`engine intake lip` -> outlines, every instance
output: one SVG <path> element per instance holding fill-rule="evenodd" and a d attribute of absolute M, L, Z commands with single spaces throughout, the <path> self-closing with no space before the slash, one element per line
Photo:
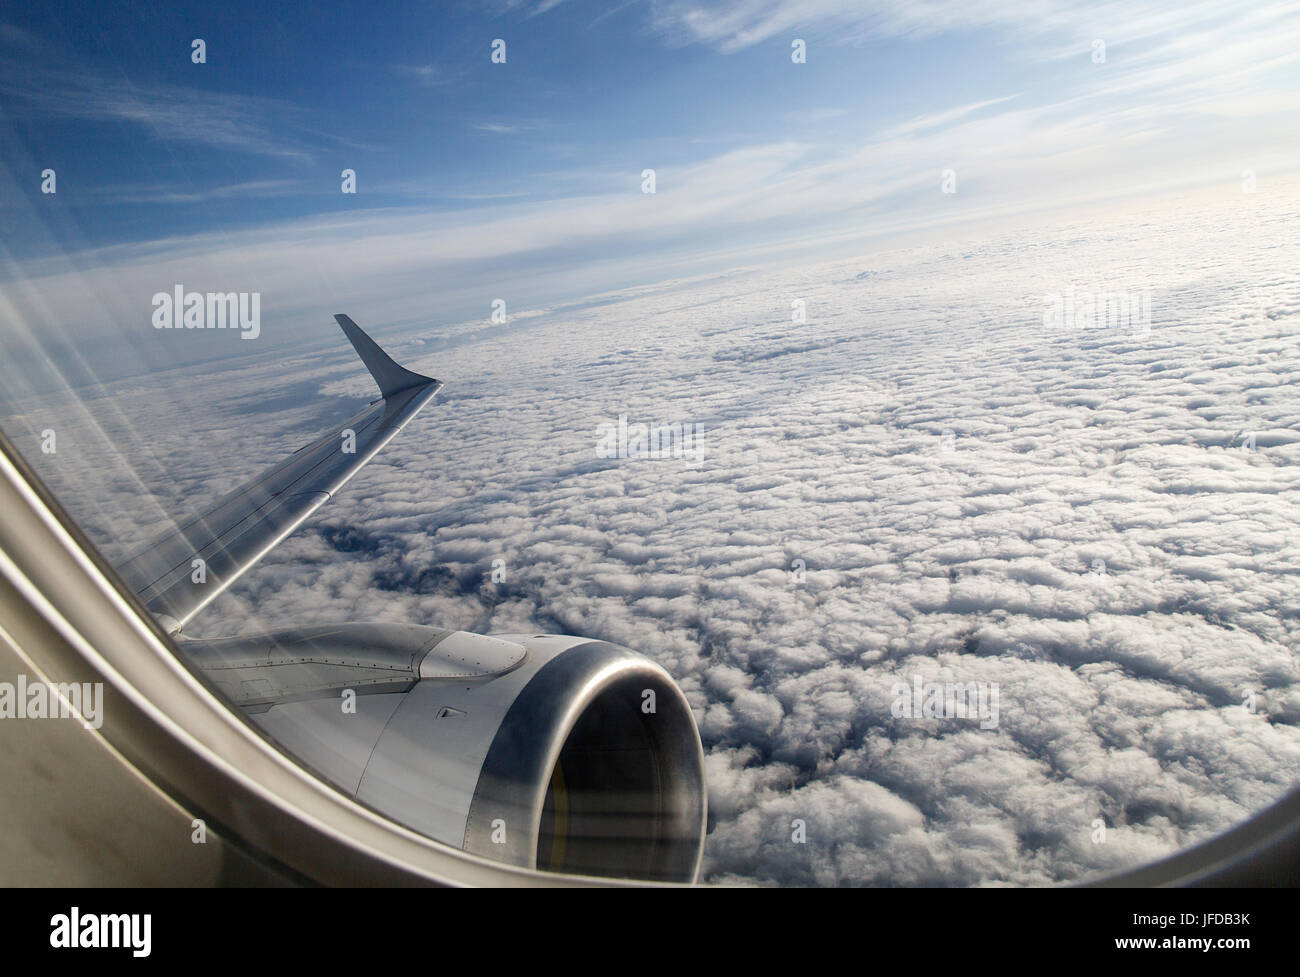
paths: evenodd
<path fill-rule="evenodd" d="M 594 641 L 573 646 L 546 663 L 517 695 L 499 726 L 482 764 L 466 822 L 464 850 L 535 869 L 539 863 L 539 843 L 548 796 L 562 753 L 568 748 L 571 781 L 575 756 L 590 782 L 599 771 L 599 763 L 581 760 L 600 753 L 606 731 L 613 739 L 604 748 L 618 752 L 630 737 L 640 744 L 629 761 L 639 772 L 636 790 L 613 799 L 615 812 L 606 803 L 575 812 L 568 830 L 586 831 L 567 839 L 572 848 L 589 854 L 585 864 L 562 866 L 562 871 L 676 882 L 695 882 L 702 857 L 707 811 L 702 748 L 689 703 L 666 671 L 642 655 L 606 642 Z M 598 864 L 592 861 L 592 852 L 602 853 Z M 646 690 L 654 692 L 652 712 Z M 577 807 L 582 808 L 582 794 L 576 794 Z"/>

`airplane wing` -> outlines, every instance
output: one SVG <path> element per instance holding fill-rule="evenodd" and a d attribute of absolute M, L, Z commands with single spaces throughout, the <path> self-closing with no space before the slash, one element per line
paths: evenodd
<path fill-rule="evenodd" d="M 180 628 L 319 507 L 434 397 L 441 384 L 398 366 L 345 315 L 338 321 L 378 385 L 381 396 L 354 417 L 178 526 L 117 569 L 173 638 L 178 658 L 230 707 L 306 770 L 389 822 L 477 856 L 553 872 L 689 882 L 698 877 L 708 819 L 703 751 L 690 702 L 664 668 L 627 648 L 575 635 L 520 633 L 485 635 L 416 623 L 311 621 L 262 633 L 193 640 Z M 173 771 L 198 812 L 227 810 L 238 825 L 269 796 L 283 807 L 267 807 L 274 825 L 333 824 L 329 819 L 287 820 L 293 812 L 326 810 L 303 806 L 304 778 L 277 779 L 276 766 L 244 744 L 248 729 L 224 725 L 218 709 L 156 660 L 162 648 L 146 647 L 133 659 L 119 642 L 107 645 L 120 654 L 125 674 L 112 670 L 96 645 L 83 674 L 108 674 L 115 702 L 149 698 L 148 714 L 133 706 L 160 733 L 141 739 L 135 720 L 105 728 L 135 750 L 163 742 L 146 767 Z M 11 590 L 8 508 L 0 524 L 0 613 Z M 237 786 L 214 795 L 211 785 L 231 769 L 242 772 Z M 252 836 L 261 845 L 288 835 L 275 826 Z M 6 452 L 0 463 L 0 500 L 9 498 Z M 40 580 L 77 580 L 55 564 Z M 253 757 L 254 775 L 226 757 Z M 120 630 L 134 640 L 144 637 L 133 624 Z M 51 561 L 65 552 L 58 541 L 49 547 Z M 104 598 L 91 577 L 83 589 Z M 41 607 L 55 606 L 41 591 Z"/>
<path fill-rule="evenodd" d="M 345 314 L 334 316 L 380 388 L 381 398 L 336 428 L 222 498 L 205 511 L 160 536 L 117 569 L 145 605 L 173 634 L 329 499 L 433 398 L 443 384 L 399 366 Z"/>

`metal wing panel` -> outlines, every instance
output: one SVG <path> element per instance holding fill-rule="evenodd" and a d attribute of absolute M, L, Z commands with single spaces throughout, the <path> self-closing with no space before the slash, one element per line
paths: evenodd
<path fill-rule="evenodd" d="M 225 639 L 181 640 L 188 660 L 202 671 L 233 703 L 253 714 L 285 702 L 337 697 L 346 688 L 360 695 L 407 691 L 421 678 L 420 664 L 431 648 L 450 636 L 450 631 L 415 625 L 389 623 L 349 624 L 315 626 Z"/>
<path fill-rule="evenodd" d="M 236 705 L 254 714 L 284 703 L 322 698 L 337 698 L 345 688 L 362 695 L 407 691 L 420 681 L 448 684 L 475 683 L 510 672 L 524 663 L 528 650 L 521 644 L 487 636 L 409 624 L 379 622 L 318 625 L 274 632 L 219 639 L 179 639 L 187 660 L 198 669 Z"/>
<path fill-rule="evenodd" d="M 442 386 L 437 380 L 430 380 L 389 395 L 221 499 L 198 516 L 165 533 L 119 567 L 119 572 L 151 612 L 174 619 L 173 630 L 178 629 L 322 505 L 406 425 Z M 345 443 L 343 432 L 350 429 L 355 433 L 354 444 Z M 202 559 L 201 572 L 196 569 L 195 559 Z"/>

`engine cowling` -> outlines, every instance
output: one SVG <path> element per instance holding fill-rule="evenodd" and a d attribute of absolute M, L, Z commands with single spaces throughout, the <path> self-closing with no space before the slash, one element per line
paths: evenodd
<path fill-rule="evenodd" d="M 478 855 L 545 871 L 682 882 L 694 881 L 699 870 L 707 816 L 701 742 L 688 702 L 665 669 L 627 648 L 579 637 L 523 634 L 487 636 L 409 625 L 349 623 L 213 641 L 185 641 L 181 645 L 201 671 L 284 748 L 361 802 L 424 834 Z"/>

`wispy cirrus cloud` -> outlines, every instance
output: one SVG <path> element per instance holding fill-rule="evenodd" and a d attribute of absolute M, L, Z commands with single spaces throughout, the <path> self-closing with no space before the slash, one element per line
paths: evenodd
<path fill-rule="evenodd" d="M 457 76 L 445 65 L 434 63 L 427 63 L 419 65 L 397 65 L 394 69 L 399 75 L 412 80 L 422 87 L 439 87 L 454 83 Z"/>
<path fill-rule="evenodd" d="M 1006 102 L 1018 96 L 1012 95 L 970 103 L 935 113 L 918 116 L 908 122 L 881 130 L 880 135 L 885 138 L 892 138 L 909 135 L 932 129 L 942 128 L 985 108 Z"/>
<path fill-rule="evenodd" d="M 483 122 L 474 124 L 473 128 L 480 131 L 498 134 L 514 134 L 526 131 L 536 127 L 525 123 L 509 123 Z"/>
<path fill-rule="evenodd" d="M 91 191 L 95 197 L 116 203 L 145 204 L 160 204 L 193 203 L 215 200 L 275 197 L 305 190 L 303 181 L 283 179 L 271 179 L 219 185 L 207 188 L 169 188 L 153 184 L 144 184 L 132 186 L 105 186 Z"/>
<path fill-rule="evenodd" d="M 122 76 L 101 72 L 66 61 L 48 52 L 38 63 L 0 56 L 0 95 L 7 101 L 6 112 L 12 116 L 25 116 L 46 121 L 63 118 L 138 126 L 159 142 L 194 143 L 231 151 L 294 160 L 312 160 L 312 154 L 306 143 L 285 135 L 283 119 L 295 115 L 295 108 L 275 99 L 224 92 L 209 92 L 167 84 L 139 84 Z"/>
<path fill-rule="evenodd" d="M 745 0 L 718 6 L 705 6 L 686 0 L 659 0 L 651 5 L 650 29 L 673 45 L 703 44 L 729 55 L 778 38 L 803 37 L 832 45 L 921 40 L 945 35 L 970 37 L 978 44 L 996 43 L 1010 61 L 1031 63 L 1075 61 L 1082 67 L 1100 55 L 1094 70 L 1056 76 L 1051 94 L 1059 104 L 1075 98 L 1128 99 L 1138 97 L 1184 110 L 1223 115 L 1228 99 L 1236 101 L 1239 114 L 1259 114 L 1298 94 L 1294 66 L 1300 58 L 1300 19 L 1291 3 L 1265 3 L 1252 7 L 1225 0 L 1084 3 L 1044 0 L 1012 7 L 994 0 L 933 0 L 897 3 L 882 0 Z M 1015 97 L 1010 95 L 940 110 L 887 130 L 885 134 L 906 135 L 918 128 L 953 123 L 970 112 Z"/>
<path fill-rule="evenodd" d="M 651 27 L 675 44 L 704 43 L 730 53 L 794 32 L 839 43 L 859 44 L 890 38 L 916 39 L 950 33 L 990 29 L 1005 37 L 1024 41 L 1067 36 L 1086 42 L 1108 35 L 1130 42 L 1185 31 L 1195 25 L 1240 17 L 1241 6 L 1228 0 L 1204 0 L 1192 3 L 1108 0 L 1083 4 L 1066 0 L 1040 0 L 1012 6 L 995 0 L 745 0 L 722 4 L 704 4 L 690 0 L 652 0 Z"/>

